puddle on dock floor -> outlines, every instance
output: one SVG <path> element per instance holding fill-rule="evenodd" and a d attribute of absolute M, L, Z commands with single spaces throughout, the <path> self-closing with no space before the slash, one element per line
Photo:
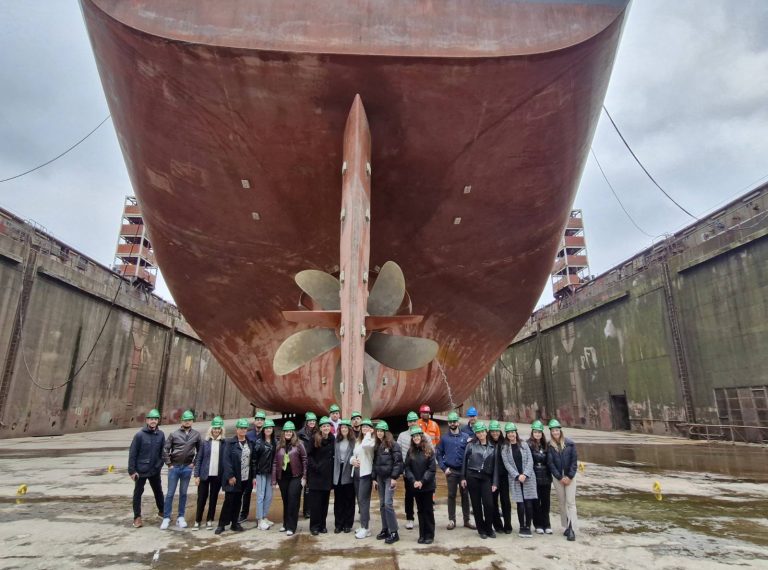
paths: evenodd
<path fill-rule="evenodd" d="M 591 443 L 580 443 L 576 441 L 580 460 L 604 465 L 626 467 L 654 472 L 666 470 L 700 473 L 716 473 L 730 476 L 743 482 L 768 482 L 768 448 L 764 447 L 720 444 L 705 445 L 643 444 L 636 445 Z"/>

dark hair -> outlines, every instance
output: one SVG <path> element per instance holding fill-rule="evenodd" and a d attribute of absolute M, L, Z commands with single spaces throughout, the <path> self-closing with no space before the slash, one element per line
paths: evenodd
<path fill-rule="evenodd" d="M 423 434 L 422 435 L 420 444 L 416 445 L 412 437 L 407 456 L 409 458 L 414 451 L 419 450 L 428 458 L 434 456 L 434 450 L 428 438 Z"/>
<path fill-rule="evenodd" d="M 317 448 L 322 447 L 323 443 L 324 438 L 326 440 L 331 440 L 332 433 L 331 435 L 330 431 L 327 436 L 323 438 L 323 434 L 320 430 L 316 430 L 313 435 L 313 439 L 314 447 Z"/>
<path fill-rule="evenodd" d="M 274 427 L 266 428 L 265 426 L 260 432 L 258 437 L 263 441 L 266 441 L 265 432 L 266 429 L 271 429 L 273 430 L 269 441 L 274 444 L 276 440 L 276 431 Z"/>
<path fill-rule="evenodd" d="M 340 425 L 337 430 L 336 441 L 338 442 L 345 438 L 350 444 L 354 445 L 357 440 L 354 430 L 349 426 L 344 425 Z M 346 438 L 341 435 L 341 429 L 344 427 L 348 427 L 348 432 Z M 361 432 L 362 435 L 362 429 Z"/>
<path fill-rule="evenodd" d="M 544 451 L 547 449 L 548 445 L 544 432 L 542 430 L 542 436 L 540 440 L 536 440 L 533 436 L 532 432 L 528 442 L 529 446 L 534 450 L 540 450 Z"/>
<path fill-rule="evenodd" d="M 380 440 L 377 436 L 376 439 L 374 449 L 374 453 L 378 452 L 380 446 L 383 445 L 386 449 L 391 449 L 395 446 L 395 441 L 390 431 L 384 431 L 384 437 Z"/>
<path fill-rule="evenodd" d="M 296 447 L 299 443 L 299 441 L 295 429 L 293 433 L 291 440 L 286 445 L 286 440 L 283 435 L 286 430 L 281 433 L 277 447 L 278 449 L 283 448 Z M 291 431 L 290 429 L 286 431 Z"/>
<path fill-rule="evenodd" d="M 506 436 L 511 432 L 505 432 L 503 440 L 503 445 L 509 446 L 510 447 L 513 445 Z M 519 432 L 515 431 L 513 432 L 517 435 L 515 445 L 519 447 L 521 443 L 522 440 L 519 434 Z"/>

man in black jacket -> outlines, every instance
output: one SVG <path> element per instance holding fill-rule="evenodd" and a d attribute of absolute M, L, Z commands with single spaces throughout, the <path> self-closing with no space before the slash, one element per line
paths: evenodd
<path fill-rule="evenodd" d="M 165 439 L 162 431 L 158 429 L 160 414 L 157 409 L 153 409 L 146 415 L 146 426 L 136 433 L 131 444 L 129 453 L 128 470 L 129 475 L 135 483 L 133 496 L 134 528 L 143 527 L 141 515 L 141 500 L 145 487 L 146 482 L 149 481 L 155 500 L 159 516 L 163 515 L 164 497 L 160 475 L 163 464 L 163 448 Z"/>

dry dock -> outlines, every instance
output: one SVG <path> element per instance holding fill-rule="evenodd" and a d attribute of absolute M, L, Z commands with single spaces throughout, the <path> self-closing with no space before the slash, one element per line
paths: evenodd
<path fill-rule="evenodd" d="M 764 447 L 696 442 L 677 438 L 568 429 L 579 446 L 585 469 L 578 476 L 578 503 L 581 525 L 576 543 L 569 543 L 558 533 L 557 515 L 553 512 L 553 535 L 525 539 L 503 534 L 494 540 L 480 540 L 476 533 L 463 528 L 446 531 L 445 482 L 438 488 L 436 542 L 431 546 L 417 545 L 417 530 L 405 531 L 401 499 L 396 506 L 401 524 L 401 541 L 390 547 L 372 538 L 360 541 L 349 534 L 310 536 L 304 520 L 296 537 L 288 538 L 276 530 L 256 531 L 251 520 L 240 535 L 228 532 L 217 538 L 211 531 L 159 530 L 148 487 L 144 499 L 145 528 L 132 529 L 131 495 L 133 484 L 126 474 L 127 450 L 134 428 L 57 436 L 0 440 L 0 542 L 0 568 L 222 568 L 226 567 L 335 569 L 450 568 L 689 569 L 701 570 L 735 564 L 743 568 L 768 568 L 768 451 Z M 372 500 L 372 530 L 379 531 L 378 500 Z M 281 506 L 277 496 L 269 518 L 279 523 Z M 192 519 L 196 492 L 191 485 L 187 518 Z M 26 495 L 16 496 L 20 484 L 29 486 Z M 659 481 L 662 496 L 654 496 L 653 485 Z"/>

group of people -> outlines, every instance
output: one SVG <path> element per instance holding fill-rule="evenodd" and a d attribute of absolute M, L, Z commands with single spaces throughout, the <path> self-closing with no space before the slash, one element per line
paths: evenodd
<path fill-rule="evenodd" d="M 186 528 L 185 511 L 188 485 L 193 478 L 198 488 L 194 530 L 201 529 L 205 512 L 205 528 L 214 528 L 219 492 L 224 490 L 224 500 L 214 532 L 243 531 L 255 489 L 257 528 L 267 531 L 275 524 L 268 517 L 274 491 L 280 490 L 283 508 L 281 531 L 290 537 L 297 532 L 301 503 L 312 535 L 326 534 L 331 491 L 334 495 L 333 514 L 334 533 L 352 533 L 357 509 L 360 521 L 354 536 L 360 540 L 371 536 L 370 515 L 371 494 L 378 492 L 381 530 L 375 537 L 389 544 L 399 541 L 399 527 L 394 508 L 394 494 L 401 476 L 405 481 L 406 529 L 414 528 L 417 511 L 419 543 L 431 544 L 435 537 L 434 499 L 438 468 L 444 473 L 448 492 L 448 531 L 457 528 L 456 503 L 459 496 L 464 527 L 477 530 L 481 539 L 495 538 L 497 532 L 512 533 L 512 502 L 516 503 L 520 537 L 528 538 L 536 534 L 552 534 L 550 523 L 550 495 L 553 484 L 559 504 L 562 527 L 568 540 L 575 540 L 577 452 L 556 418 L 549 421 L 549 440 L 545 435 L 543 422 L 534 420 L 528 440 L 522 439 L 515 424 L 478 420 L 476 408 L 468 409 L 468 423 L 461 427 L 457 412 L 448 414 L 448 431 L 443 435 L 427 404 L 406 416 L 408 428 L 395 439 L 386 421 L 370 421 L 357 412 L 342 420 L 339 407 L 335 403 L 321 419 L 307 411 L 301 430 L 290 420 L 284 422 L 278 436 L 274 421 L 257 411 L 252 425 L 243 417 L 235 422 L 235 436 L 226 439 L 223 419 L 215 416 L 204 438 L 192 425 L 195 416 L 190 410 L 181 415 L 181 426 L 166 438 L 159 428 L 160 412 L 152 409 L 146 417 L 146 426 L 134 436 L 130 449 L 128 471 L 135 483 L 133 497 L 134 527 L 142 527 L 141 500 L 146 482 L 150 483 L 161 519 L 161 530 L 170 527 L 175 491 L 179 488 L 177 527 Z M 163 465 L 167 466 L 168 492 L 164 497 L 160 475 Z"/>

